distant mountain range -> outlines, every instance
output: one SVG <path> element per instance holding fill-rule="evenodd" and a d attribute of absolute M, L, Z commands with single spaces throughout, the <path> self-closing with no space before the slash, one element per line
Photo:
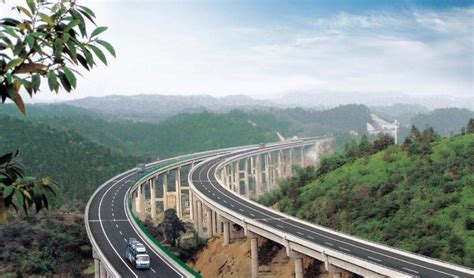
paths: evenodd
<path fill-rule="evenodd" d="M 289 93 L 284 95 L 278 99 L 272 101 L 278 105 L 297 106 L 305 108 L 315 108 L 334 107 L 339 105 L 352 104 L 363 104 L 367 106 L 388 106 L 398 104 L 404 104 L 424 106 L 429 109 L 445 108 L 450 107 L 466 108 L 474 111 L 474 94 L 471 96 L 453 96 L 443 95 L 421 96 L 410 96 L 406 94 L 393 92 L 386 92 L 374 93 L 329 91 L 321 92 L 312 92 L 301 92 Z"/>
<path fill-rule="evenodd" d="M 242 110 L 265 109 L 276 105 L 267 101 L 256 100 L 247 96 L 239 95 L 228 96 L 219 98 L 205 95 L 187 96 L 159 95 L 138 95 L 130 96 L 113 95 L 104 97 L 91 97 L 65 102 L 66 104 L 97 112 L 109 117 L 123 119 L 127 119 L 156 122 L 181 113 L 196 113 L 205 111 L 223 113 L 236 109 Z"/>
<path fill-rule="evenodd" d="M 267 111 L 273 108 L 291 108 L 300 107 L 313 110 L 326 110 L 340 105 L 355 104 L 362 104 L 369 107 L 381 116 L 390 120 L 397 118 L 400 122 L 407 122 L 417 114 L 425 114 L 434 109 L 451 107 L 464 108 L 474 110 L 474 97 L 456 97 L 444 96 L 414 97 L 401 94 L 390 93 L 370 94 L 366 93 L 330 92 L 299 92 L 285 95 L 277 99 L 267 100 L 255 99 L 245 95 L 236 95 L 221 97 L 216 97 L 204 95 L 180 96 L 170 95 L 138 95 L 130 96 L 114 95 L 102 97 L 90 97 L 64 102 L 69 105 L 86 109 L 101 114 L 110 118 L 152 122 L 157 122 L 169 117 L 182 113 L 196 113 L 206 111 L 220 113 L 225 113 L 235 109 L 246 111 L 257 110 L 263 110 Z"/>

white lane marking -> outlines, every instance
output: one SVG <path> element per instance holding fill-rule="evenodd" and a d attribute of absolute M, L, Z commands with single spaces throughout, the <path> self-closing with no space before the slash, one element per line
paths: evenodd
<path fill-rule="evenodd" d="M 336 241 L 349 245 L 362 250 L 377 254 L 384 257 L 390 258 L 394 260 L 403 262 L 408 264 L 417 266 L 421 268 L 428 269 L 440 273 L 453 277 L 457 277 L 458 276 L 448 273 L 435 269 L 425 266 L 421 265 L 388 255 L 372 250 L 359 246 L 328 236 L 301 226 L 286 222 L 285 223 L 294 227 L 302 229 L 314 234 Z M 268 212 L 263 210 L 259 211 L 243 203 L 248 201 L 243 202 L 231 193 L 229 192 L 220 185 L 216 187 L 212 182 L 211 184 L 214 188 L 224 194 L 228 197 L 244 206 L 248 207 L 250 210 L 257 211 L 267 216 L 272 219 L 276 219 L 283 222 L 279 219 L 290 220 L 289 218 L 276 218 L 268 214 Z M 207 171 L 207 178 L 210 180 L 209 174 L 212 167 Z"/>
<path fill-rule="evenodd" d="M 402 267 L 402 269 L 412 272 L 417 274 L 420 273 L 416 271 L 408 268 Z"/>
<path fill-rule="evenodd" d="M 115 225 L 118 229 L 118 224 L 116 224 Z"/>
<path fill-rule="evenodd" d="M 250 216 L 255 217 L 255 215 L 251 213 L 250 212 Z"/>
<path fill-rule="evenodd" d="M 110 240 L 105 231 L 105 229 L 101 220 L 102 220 L 101 213 L 102 201 L 103 203 L 104 198 L 107 194 L 113 187 L 115 185 L 112 185 L 104 192 L 99 203 L 98 210 L 99 221 L 101 226 L 102 231 L 107 241 L 116 254 L 126 267 L 132 272 L 133 276 L 138 278 L 138 276 L 136 274 L 129 266 L 124 260 L 117 250 L 114 247 Z M 127 176 L 122 179 L 120 180 L 124 180 Z M 124 238 L 125 242 L 127 241 Z"/>
<path fill-rule="evenodd" d="M 231 205 L 230 203 L 231 207 L 235 207 L 232 203 Z"/>
<path fill-rule="evenodd" d="M 324 243 L 330 246 L 333 246 L 333 244 L 328 242 L 326 242 Z"/>
<path fill-rule="evenodd" d="M 153 268 L 149 268 L 154 272 L 152 273 L 156 273 L 156 272 Z"/>
<path fill-rule="evenodd" d="M 351 250 L 343 247 L 339 247 L 339 249 L 349 252 L 351 252 Z"/>
<path fill-rule="evenodd" d="M 219 196 L 216 198 L 220 200 L 221 199 Z"/>
<path fill-rule="evenodd" d="M 369 256 L 368 257 L 369 259 L 379 262 L 383 261 L 382 260 Z"/>
<path fill-rule="evenodd" d="M 244 212 L 244 210 L 240 208 L 239 207 L 239 211 Z"/>
<path fill-rule="evenodd" d="M 131 186 L 126 192 L 124 196 L 123 205 L 124 212 L 127 218 L 130 225 L 135 232 L 136 234 L 147 247 L 159 258 L 167 265 L 176 273 L 181 277 L 184 278 L 183 274 L 178 271 L 175 267 L 170 264 L 167 259 L 163 258 L 154 248 L 152 248 L 150 244 L 144 240 L 144 239 L 139 233 L 135 226 L 131 224 L 131 219 L 126 211 L 125 211 L 127 207 L 127 196 L 128 196 L 131 189 Z"/>
<path fill-rule="evenodd" d="M 301 235 L 305 235 L 303 233 L 299 232 L 297 232 L 297 234 Z"/>
<path fill-rule="evenodd" d="M 315 238 L 311 236 L 308 235 L 307 237 L 314 240 Z"/>
<path fill-rule="evenodd" d="M 279 226 L 277 227 L 284 228 L 282 225 L 278 224 L 275 225 Z"/>
<path fill-rule="evenodd" d="M 124 237 L 124 241 L 127 242 L 127 241 Z"/>
<path fill-rule="evenodd" d="M 120 235 L 122 235 L 122 232 L 119 230 Z"/>
<path fill-rule="evenodd" d="M 114 217 L 114 213 L 112 213 L 112 217 Z"/>
<path fill-rule="evenodd" d="M 265 222 L 268 222 L 268 220 L 266 219 L 261 219 Z"/>
<path fill-rule="evenodd" d="M 225 203 L 227 203 L 227 201 L 225 200 L 222 201 Z"/>

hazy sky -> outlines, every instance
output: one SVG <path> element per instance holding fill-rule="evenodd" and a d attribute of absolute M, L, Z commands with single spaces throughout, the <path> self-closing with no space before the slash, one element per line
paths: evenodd
<path fill-rule="evenodd" d="M 310 1 L 306 2 L 294 1 L 181 1 L 79 1 L 94 9 L 99 24 L 110 28 L 103 38 L 111 42 L 117 50 L 117 59 L 111 59 L 108 68 L 102 65 L 78 80 L 78 89 L 72 93 L 61 92 L 58 96 L 45 89 L 35 97 L 36 102 L 115 94 L 206 94 L 218 96 L 233 94 L 244 94 L 256 97 L 276 97 L 287 92 L 316 91 L 401 92 L 411 95 L 443 95 L 464 96 L 473 95 L 474 63 L 473 45 L 474 9 L 471 1 L 379 1 Z"/>

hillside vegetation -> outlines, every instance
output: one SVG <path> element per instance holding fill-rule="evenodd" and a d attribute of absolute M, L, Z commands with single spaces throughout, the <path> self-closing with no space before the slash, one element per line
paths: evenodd
<path fill-rule="evenodd" d="M 5 152 L 20 150 L 19 162 L 25 166 L 28 175 L 38 177 L 50 177 L 61 185 L 61 196 L 57 203 L 73 209 L 83 210 L 85 204 L 97 187 L 108 179 L 125 170 L 133 167 L 138 163 L 143 161 L 143 158 L 118 154 L 105 147 L 92 142 L 75 132 L 71 131 L 58 130 L 43 124 L 33 123 L 5 116 L 0 116 L 0 151 Z"/>
<path fill-rule="evenodd" d="M 366 141 L 348 146 L 345 152 L 323 159 L 319 169 L 299 169 L 294 177 L 282 182 L 278 190 L 262 197 L 259 201 L 266 205 L 275 205 L 279 210 L 312 222 L 361 237 L 425 255 L 474 268 L 474 134 L 459 135 L 451 138 L 440 139 L 430 128 L 420 133 L 415 127 L 403 146 L 387 145 L 377 150 L 374 146 Z"/>

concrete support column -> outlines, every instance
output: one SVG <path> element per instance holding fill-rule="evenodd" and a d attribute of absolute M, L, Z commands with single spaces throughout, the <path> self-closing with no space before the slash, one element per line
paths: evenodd
<path fill-rule="evenodd" d="M 180 219 L 182 219 L 183 213 L 182 202 L 181 197 L 182 199 L 181 188 L 181 177 L 180 171 L 181 173 L 181 167 L 179 167 L 176 172 L 175 185 L 176 183 L 176 208 L 177 214 Z"/>
<path fill-rule="evenodd" d="M 194 200 L 193 193 L 190 187 L 189 190 L 189 194 L 190 210 L 190 219 L 194 224 Z"/>
<path fill-rule="evenodd" d="M 139 206 L 139 210 L 141 218 L 144 218 L 146 214 L 145 213 L 145 201 L 146 203 L 145 195 L 145 191 L 144 184 L 140 184 L 138 187 L 138 192 Z"/>
<path fill-rule="evenodd" d="M 156 221 L 157 216 L 156 213 L 156 179 L 154 178 L 153 177 L 150 181 L 150 193 L 151 203 L 150 201 L 151 209 L 151 214 L 152 222 Z"/>
<path fill-rule="evenodd" d="M 283 176 L 283 163 L 282 165 L 283 161 L 282 157 L 283 155 L 282 150 L 281 150 L 277 152 L 279 153 L 278 154 L 277 158 L 278 162 L 277 162 L 278 164 L 276 168 L 277 168 L 277 177 L 280 178 Z"/>
<path fill-rule="evenodd" d="M 202 207 L 202 203 L 199 199 L 197 202 L 197 230 L 200 237 L 203 237 L 203 216 Z"/>
<path fill-rule="evenodd" d="M 303 255 L 297 252 L 289 250 L 289 257 L 294 260 L 295 268 L 295 278 L 303 278 L 304 273 L 303 260 Z"/>
<path fill-rule="evenodd" d="M 96 259 L 94 259 L 94 267 L 95 271 L 94 276 L 96 278 L 100 278 L 100 260 Z"/>
<path fill-rule="evenodd" d="M 103 262 L 101 261 L 99 265 L 100 265 L 100 278 L 106 278 L 107 276 L 107 274 L 105 266 Z"/>
<path fill-rule="evenodd" d="M 265 176 L 266 182 L 267 192 L 270 192 L 271 186 L 271 179 L 270 175 L 271 167 L 270 162 L 271 164 L 271 157 L 270 153 L 268 153 L 264 156 L 265 160 Z"/>
<path fill-rule="evenodd" d="M 213 218 L 212 215 L 213 214 L 211 209 L 207 207 L 206 208 L 206 227 L 207 237 L 210 238 L 213 236 L 212 227 Z"/>
<path fill-rule="evenodd" d="M 249 180 L 249 158 L 248 158 L 246 159 L 245 160 L 245 165 L 244 178 L 245 190 L 245 194 L 246 198 L 250 199 L 250 195 Z"/>
<path fill-rule="evenodd" d="M 168 200 L 167 196 L 168 190 L 168 173 L 165 173 L 163 176 L 163 209 L 165 212 L 168 208 Z"/>
<path fill-rule="evenodd" d="M 251 232 L 248 232 L 248 237 L 250 238 L 251 260 L 251 277 L 254 278 L 258 278 L 258 271 L 259 273 L 258 266 L 258 242 L 257 235 Z"/>
<path fill-rule="evenodd" d="M 239 194 L 240 194 L 240 176 L 239 163 L 235 161 L 233 169 L 234 171 L 234 189 L 233 191 Z"/>
<path fill-rule="evenodd" d="M 303 258 L 301 257 L 299 258 L 295 258 L 295 278 L 303 278 L 304 271 L 303 266 Z"/>
<path fill-rule="evenodd" d="M 257 154 L 255 158 L 255 180 L 256 196 L 257 198 L 260 197 L 260 188 L 262 185 L 262 169 L 260 155 Z"/>
<path fill-rule="evenodd" d="M 223 223 L 224 229 L 223 234 L 224 232 L 224 238 L 223 245 L 229 245 L 230 243 L 230 221 L 224 218 L 223 219 Z"/>

